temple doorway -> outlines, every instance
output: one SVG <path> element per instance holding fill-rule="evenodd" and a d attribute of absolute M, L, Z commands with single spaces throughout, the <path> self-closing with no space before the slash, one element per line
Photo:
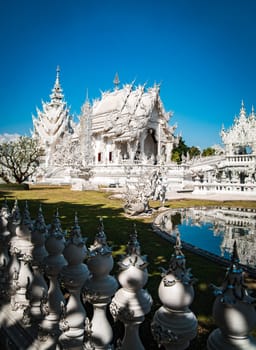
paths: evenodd
<path fill-rule="evenodd" d="M 155 136 L 155 130 L 153 129 L 149 129 L 147 133 L 147 135 L 144 141 L 144 152 L 147 159 L 151 159 L 155 161 L 157 156 L 157 142 Z"/>

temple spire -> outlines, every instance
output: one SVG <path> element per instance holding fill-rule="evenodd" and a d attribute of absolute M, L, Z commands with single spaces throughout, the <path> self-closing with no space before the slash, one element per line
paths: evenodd
<path fill-rule="evenodd" d="M 64 95 L 62 93 L 62 89 L 60 83 L 60 68 L 61 67 L 57 66 L 56 71 L 56 78 L 54 86 L 52 90 L 52 94 L 50 96 L 52 104 L 53 103 L 58 103 L 62 102 Z"/>

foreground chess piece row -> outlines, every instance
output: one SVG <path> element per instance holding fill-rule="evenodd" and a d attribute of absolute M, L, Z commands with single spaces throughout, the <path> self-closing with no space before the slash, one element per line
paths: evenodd
<path fill-rule="evenodd" d="M 118 262 L 120 269 L 117 279 L 122 287 L 118 290 L 117 280 L 110 274 L 114 264 L 111 249 L 108 245 L 102 219 L 100 221 L 99 230 L 95 237 L 94 242 L 87 251 L 76 215 L 74 225 L 68 236 L 62 229 L 57 210 L 50 226 L 45 224 L 41 208 L 35 221 L 31 220 L 27 203 L 21 213 L 16 200 L 11 213 L 5 201 L 0 213 L 0 289 L 8 292 L 1 293 L 1 305 L 9 310 L 1 313 L 1 318 L 10 316 L 16 321 L 18 328 L 13 327 L 15 335 L 22 328 L 22 333 L 17 341 L 29 350 L 101 350 L 113 349 L 113 331 L 107 315 L 109 303 L 112 316 L 124 324 L 124 335 L 117 345 L 116 349 L 128 350 L 129 349 L 140 350 L 145 349 L 139 334 L 140 325 L 151 308 L 152 298 L 144 288 L 148 279 L 147 262 L 146 257 L 142 256 L 135 226 L 127 246 L 127 254 Z M 151 325 L 153 337 L 159 346 L 169 350 L 185 350 L 197 333 L 197 319 L 189 307 L 194 300 L 193 277 L 190 270 L 186 268 L 186 260 L 183 253 L 179 233 L 177 233 L 174 251 L 171 257 L 168 270 L 163 272 L 158 292 L 162 306 L 156 311 Z M 213 315 L 218 328 L 210 334 L 207 344 L 208 350 L 256 350 L 256 341 L 249 335 L 256 324 L 255 301 L 248 293 L 243 281 L 243 271 L 240 266 L 235 242 L 229 270 L 221 287 L 213 287 L 217 296 L 213 308 Z M 86 312 L 88 303 L 92 304 L 93 310 L 92 317 L 88 318 Z"/>

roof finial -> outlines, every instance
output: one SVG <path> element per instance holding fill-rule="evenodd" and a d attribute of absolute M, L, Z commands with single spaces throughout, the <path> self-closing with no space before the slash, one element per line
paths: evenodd
<path fill-rule="evenodd" d="M 115 90 L 117 90 L 120 83 L 120 82 L 119 78 L 118 73 L 116 73 L 114 78 L 113 82 L 115 86 Z"/>
<path fill-rule="evenodd" d="M 244 111 L 245 110 L 244 103 L 243 99 L 242 98 L 241 105 L 241 111 Z"/>
<path fill-rule="evenodd" d="M 56 73 L 56 80 L 60 81 L 59 80 L 60 70 L 60 66 L 58 65 L 57 64 Z"/>
<path fill-rule="evenodd" d="M 240 117 L 241 116 L 245 117 L 246 113 L 245 107 L 244 106 L 244 102 L 242 98 L 240 113 Z"/>
<path fill-rule="evenodd" d="M 86 98 L 85 103 L 86 105 L 90 105 L 89 97 L 88 88 L 86 88 Z"/>
<path fill-rule="evenodd" d="M 51 101 L 55 103 L 59 103 L 63 98 L 64 97 L 62 93 L 62 89 L 60 83 L 60 66 L 58 65 L 56 69 L 56 78 L 54 86 L 52 90 L 52 94 L 50 95 Z"/>

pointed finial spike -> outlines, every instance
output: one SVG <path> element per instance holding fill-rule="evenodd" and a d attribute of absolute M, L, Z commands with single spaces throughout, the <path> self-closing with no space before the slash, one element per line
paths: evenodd
<path fill-rule="evenodd" d="M 78 217 L 77 212 L 75 212 L 75 216 L 74 220 L 75 224 L 78 224 Z"/>
<path fill-rule="evenodd" d="M 133 223 L 133 230 L 131 234 L 130 233 L 130 238 L 128 243 L 127 246 L 127 254 L 130 255 L 134 254 L 139 255 L 140 255 L 140 244 L 137 238 L 137 236 L 136 223 Z"/>
<path fill-rule="evenodd" d="M 105 231 L 104 230 L 103 218 L 101 216 L 99 219 L 99 231 L 101 232 Z"/>
<path fill-rule="evenodd" d="M 56 73 L 56 78 L 54 86 L 52 90 L 52 94 L 50 95 L 51 101 L 52 102 L 56 103 L 57 101 L 58 103 L 63 99 L 64 95 L 62 93 L 62 89 L 60 83 L 60 68 L 61 67 L 57 66 Z"/>
<path fill-rule="evenodd" d="M 74 225 L 72 229 L 71 230 L 71 236 L 81 237 L 81 230 L 79 225 L 77 212 L 75 212 L 74 223 Z"/>
<path fill-rule="evenodd" d="M 59 84 L 60 73 L 60 69 L 59 64 L 56 69 L 56 74 L 55 87 L 59 86 L 60 82 Z"/>
<path fill-rule="evenodd" d="M 114 79 L 113 84 L 114 82 L 115 88 L 116 89 L 118 89 L 119 83 L 120 85 L 120 81 L 119 78 L 118 73 L 116 73 Z"/>
<path fill-rule="evenodd" d="M 242 98 L 241 105 L 241 110 L 239 111 L 244 112 L 245 112 L 245 108 L 244 101 Z"/>

